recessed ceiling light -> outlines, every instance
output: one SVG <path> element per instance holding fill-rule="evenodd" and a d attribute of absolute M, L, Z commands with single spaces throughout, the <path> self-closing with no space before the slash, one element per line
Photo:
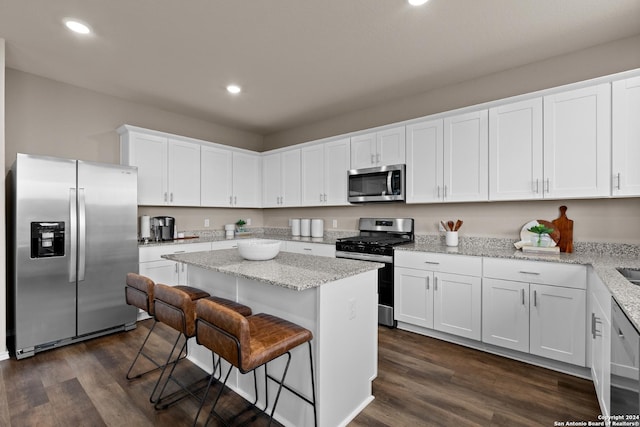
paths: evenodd
<path fill-rule="evenodd" d="M 408 0 L 408 3 L 413 6 L 419 6 L 424 4 L 429 0 Z"/>
<path fill-rule="evenodd" d="M 76 20 L 70 19 L 68 19 L 64 22 L 66 27 L 72 31 L 73 31 L 80 34 L 89 34 L 91 31 L 89 27 L 85 24 Z"/>
<path fill-rule="evenodd" d="M 231 84 L 226 87 L 226 88 L 228 92 L 232 94 L 236 94 L 240 93 L 242 89 L 241 88 L 240 86 L 233 84 Z"/>

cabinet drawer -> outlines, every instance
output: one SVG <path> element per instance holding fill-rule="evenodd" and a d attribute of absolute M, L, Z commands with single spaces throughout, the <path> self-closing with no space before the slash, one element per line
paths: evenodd
<path fill-rule="evenodd" d="M 394 266 L 439 272 L 445 272 L 473 276 L 482 276 L 482 258 L 469 256 L 440 254 L 436 253 L 409 251 L 395 251 L 394 258 Z"/>
<path fill-rule="evenodd" d="M 335 257 L 335 245 L 331 245 L 318 243 L 313 243 L 290 241 L 286 241 L 288 242 L 283 242 L 283 250 L 287 252 L 297 253 L 302 254 L 306 254 L 318 256 L 331 257 Z"/>
<path fill-rule="evenodd" d="M 530 283 L 535 283 L 559 286 L 581 289 L 586 289 L 586 267 L 581 265 L 562 264 L 546 262 L 533 261 L 484 258 L 483 263 L 483 267 L 484 277 L 516 281 Z"/>
<path fill-rule="evenodd" d="M 197 243 L 161 246 L 143 247 L 139 247 L 139 263 L 145 262 L 162 260 L 161 255 L 179 253 L 194 252 L 211 250 L 211 243 L 205 242 Z"/>

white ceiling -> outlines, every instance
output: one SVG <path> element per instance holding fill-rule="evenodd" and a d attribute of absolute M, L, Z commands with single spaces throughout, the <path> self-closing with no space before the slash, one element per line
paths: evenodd
<path fill-rule="evenodd" d="M 414 8 L 401 0 L 0 0 L 0 37 L 6 40 L 6 62 L 8 67 L 164 109 L 265 135 L 402 97 L 596 45 L 640 34 L 640 0 L 431 0 L 423 7 Z M 61 25 L 64 17 L 73 17 L 90 24 L 95 34 L 83 37 L 69 32 Z M 225 86 L 232 81 L 242 85 L 244 92 L 235 97 L 226 93 Z"/>

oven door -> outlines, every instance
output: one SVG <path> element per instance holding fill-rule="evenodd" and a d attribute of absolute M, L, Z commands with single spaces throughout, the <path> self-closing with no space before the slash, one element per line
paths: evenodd
<path fill-rule="evenodd" d="M 404 201 L 405 197 L 405 165 L 394 165 L 390 166 L 353 170 L 348 171 L 348 201 L 352 203 L 381 202 L 388 201 Z"/>

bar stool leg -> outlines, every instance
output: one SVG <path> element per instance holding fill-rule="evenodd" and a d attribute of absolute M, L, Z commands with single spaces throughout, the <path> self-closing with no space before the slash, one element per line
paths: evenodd
<path fill-rule="evenodd" d="M 127 372 L 126 377 L 129 380 L 139 378 L 146 374 L 162 367 L 150 357 L 143 352 L 143 350 L 156 325 L 157 321 L 156 322 L 155 318 L 153 324 L 146 336 Z M 132 376 L 130 375 L 132 370 L 140 356 L 142 355 L 154 364 L 156 367 L 142 373 Z"/>
<path fill-rule="evenodd" d="M 151 403 L 156 404 L 159 400 L 167 384 L 168 380 L 165 381 L 162 390 L 158 396 L 154 398 L 157 390 L 165 374 L 166 370 L 169 365 L 173 365 L 169 375 L 172 373 L 181 357 L 180 357 L 185 349 L 186 345 L 186 339 L 184 344 L 181 348 L 180 352 L 177 358 L 172 361 L 172 357 L 179 342 L 183 334 L 179 333 L 165 364 L 163 365 L 161 373 L 153 389 L 149 399 Z"/>

